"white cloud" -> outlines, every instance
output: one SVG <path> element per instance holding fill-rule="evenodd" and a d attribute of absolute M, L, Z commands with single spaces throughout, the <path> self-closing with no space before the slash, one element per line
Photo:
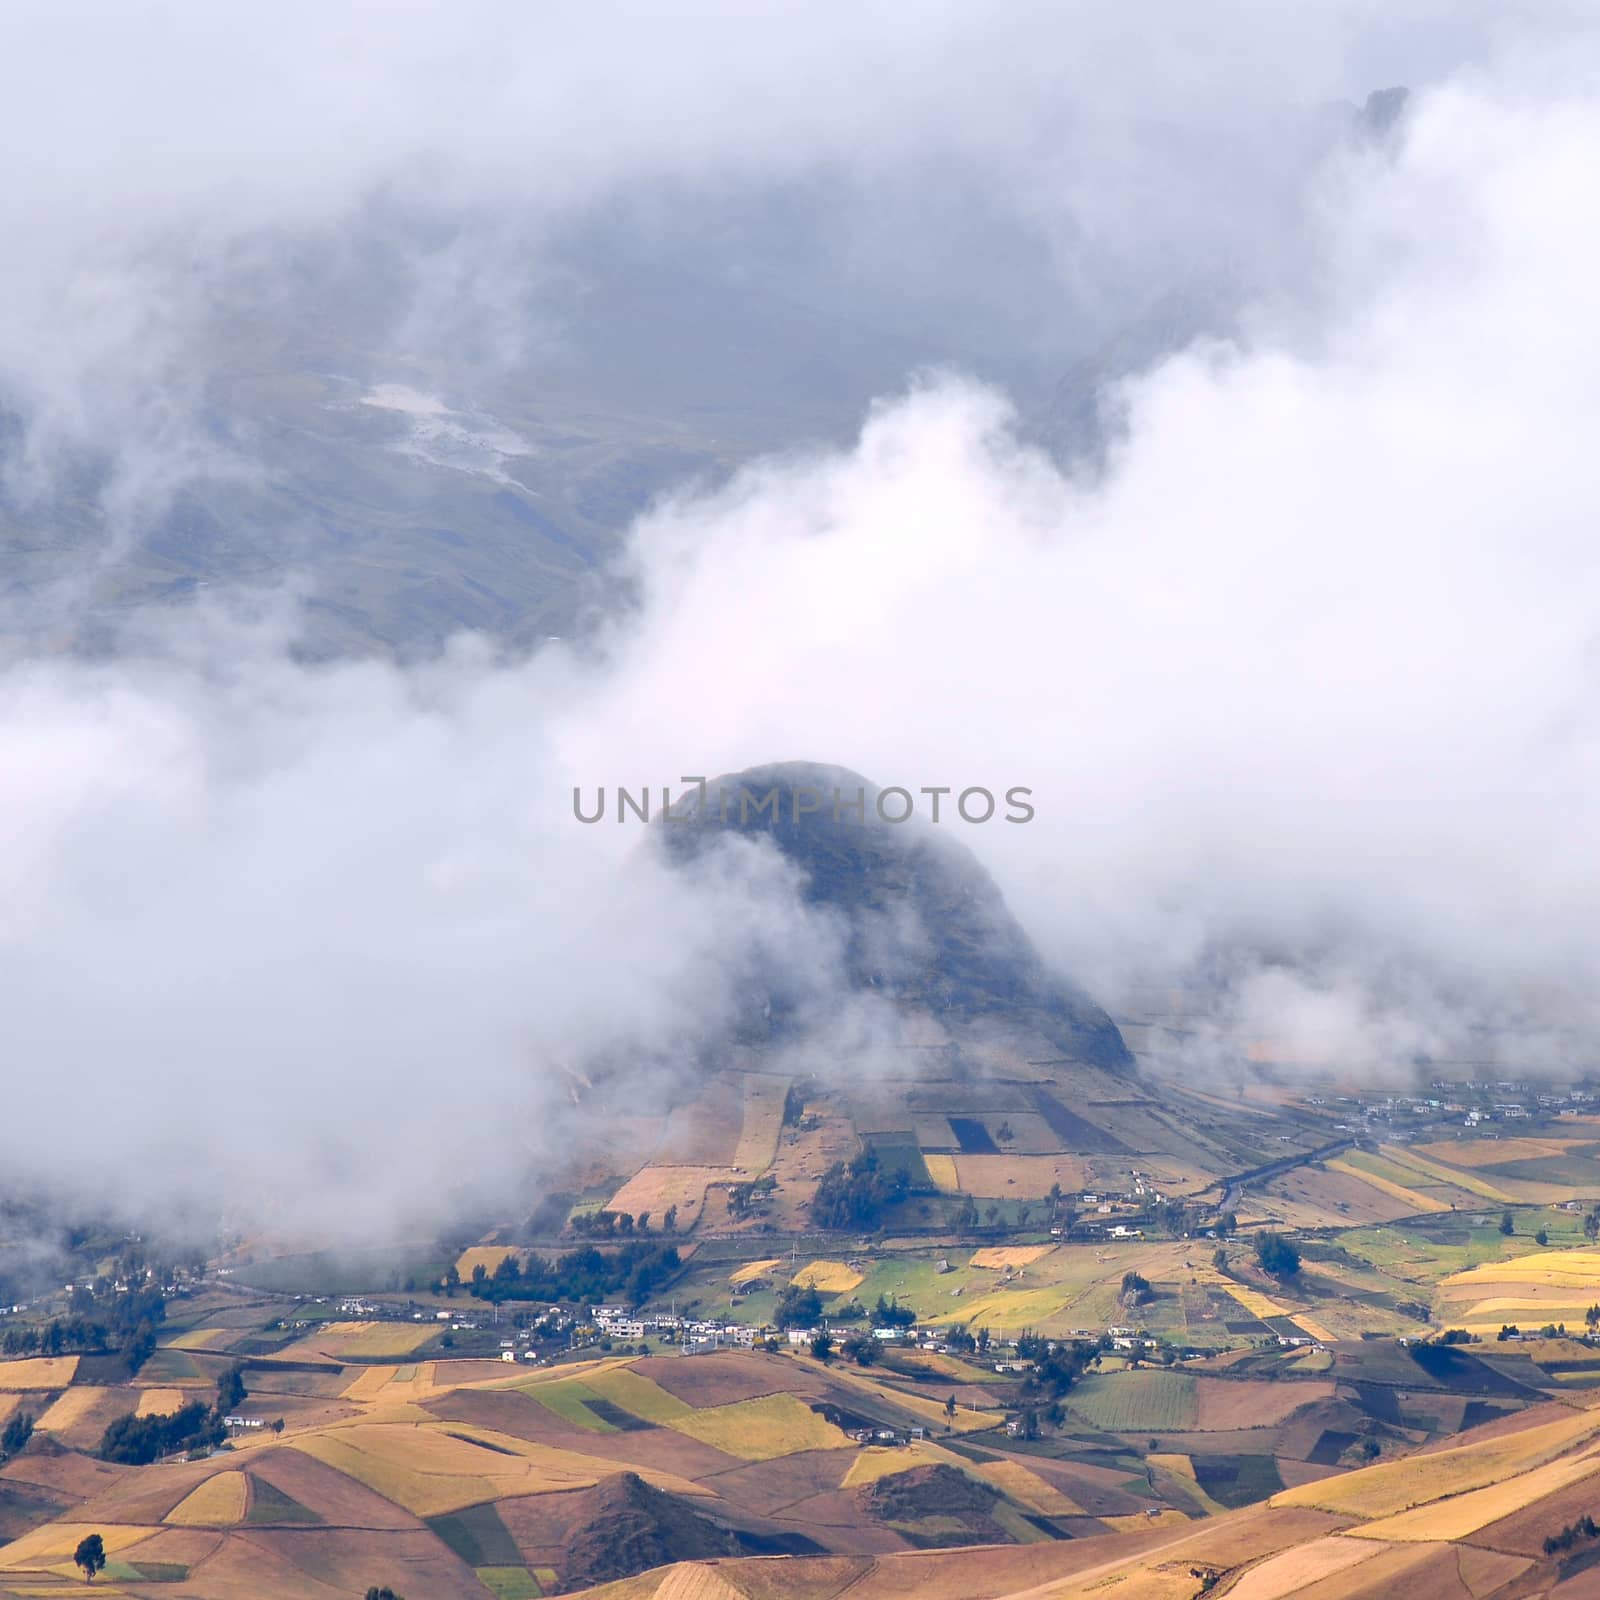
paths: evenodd
<path fill-rule="evenodd" d="M 1243 948 L 1260 956 L 1229 974 L 1222 1022 L 1368 1054 L 1436 1047 L 1484 1017 L 1583 1019 L 1596 982 L 1596 560 L 1590 522 L 1598 322 L 1586 274 L 1598 225 L 1583 180 L 1600 158 L 1600 107 L 1513 67 L 1423 97 L 1402 151 L 1355 156 L 1329 176 L 1318 224 L 1326 276 L 1300 319 L 1275 306 L 1242 345 L 1189 350 L 1123 390 L 1128 433 L 1102 477 L 1073 481 L 1020 443 L 1004 396 L 947 375 L 878 405 L 853 449 L 772 460 L 643 520 L 631 555 L 638 605 L 598 645 L 508 663 L 473 645 L 415 670 L 371 663 L 314 668 L 203 617 L 175 657 L 19 666 L 0 679 L 0 943 L 12 1084 L 4 1155 L 24 1170 L 99 1171 L 109 1185 L 229 1184 L 362 1224 L 456 1181 L 511 1186 L 565 1098 L 564 1065 L 595 1048 L 629 1049 L 727 1015 L 726 954 L 792 916 L 791 884 L 732 876 L 688 892 L 628 855 L 636 834 L 571 821 L 571 785 L 664 782 L 788 757 L 843 762 L 882 782 L 1033 787 L 1038 820 L 967 831 L 1049 953 L 1103 991 Z M 339 101 L 353 131 L 329 192 L 346 197 L 402 143 L 372 83 L 411 82 L 423 134 L 452 122 L 433 25 L 355 41 L 291 11 L 268 66 L 313 40 L 322 51 L 298 99 L 274 93 L 276 67 L 237 99 L 216 88 L 217 149 L 197 157 L 173 214 L 229 186 L 270 129 L 289 130 L 284 187 L 314 208 L 313 155 Z M 668 136 L 666 158 L 704 160 L 734 126 L 755 128 L 741 158 L 760 166 L 814 115 L 798 69 L 816 42 L 785 13 L 759 52 L 736 34 L 719 66 L 734 110 Z M 807 158 L 907 120 L 931 52 L 976 46 L 953 22 L 892 61 L 893 29 L 853 64 Z M 599 52 L 572 61 L 534 125 L 568 129 L 585 94 L 634 117 L 583 159 L 649 174 L 642 147 L 704 53 L 698 36 L 625 106 Z M 533 65 L 474 39 L 464 80 L 486 98 L 478 157 L 529 158 L 507 131 Z M 140 1152 L 137 1178 L 115 1151 L 43 1131 L 67 1082 L 100 1127 Z M 131 143 L 165 149 L 183 133 L 154 109 Z M 85 151 L 60 127 L 55 180 L 84 169 Z M 994 94 L 985 128 L 1003 144 L 1012 125 Z M 811 942 L 804 957 L 827 983 L 827 950 Z"/>

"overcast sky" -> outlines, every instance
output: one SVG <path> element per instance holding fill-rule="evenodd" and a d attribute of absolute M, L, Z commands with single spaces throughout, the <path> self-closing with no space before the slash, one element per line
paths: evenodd
<path fill-rule="evenodd" d="M 633 855 L 630 830 L 575 825 L 571 786 L 652 782 L 794 757 L 847 764 L 881 783 L 1032 786 L 1037 821 L 964 830 L 1045 952 L 1106 998 L 1206 975 L 1216 1022 L 1356 1066 L 1467 1049 L 1474 1026 L 1514 1019 L 1558 1068 L 1597 991 L 1596 678 L 1594 184 L 1600 147 L 1591 26 L 1582 8 L 1434 5 L 1217 8 L 891 5 L 732 7 L 281 6 L 257 8 L 15 6 L 0 61 L 0 130 L 21 161 L 0 196 L 0 381 L 11 416 L 6 492 L 48 499 L 86 447 L 117 463 L 105 495 L 134 522 L 192 473 L 260 470 L 208 403 L 218 315 L 293 308 L 299 264 L 400 214 L 416 295 L 377 343 L 412 352 L 446 282 L 517 355 L 498 381 L 536 382 L 539 253 L 580 219 L 626 204 L 634 249 L 655 195 L 739 217 L 807 191 L 812 240 L 840 240 L 850 271 L 816 247 L 815 292 L 875 316 L 902 262 L 923 306 L 982 304 L 984 249 L 968 237 L 943 278 L 924 255 L 946 170 L 1038 249 L 1040 302 L 973 321 L 1018 363 L 1030 314 L 1061 346 L 1121 283 L 1183 284 L 1186 253 L 1243 286 L 1232 338 L 1174 350 L 1100 396 L 1117 442 L 1101 472 L 1069 471 L 1031 447 L 1006 388 L 953 366 L 890 383 L 846 448 L 796 444 L 717 488 L 688 484 L 632 530 L 627 614 L 524 660 L 465 639 L 433 663 L 293 664 L 294 600 L 224 595 L 131 626 L 112 660 L 18 662 L 0 681 L 0 947 L 11 1095 L 0 1148 L 9 1168 L 164 1193 L 274 1195 L 283 1218 L 328 1205 L 361 1228 L 462 1171 L 488 1128 L 514 1130 L 473 1173 L 506 1193 L 589 1051 L 648 1048 L 726 1016 L 729 951 L 789 928 L 794 887 L 769 865 L 687 890 Z M 66 1083 L 120 1135 L 159 1154 L 137 1176 L 48 1125 Z M 1415 94 L 1392 139 L 1362 139 L 1339 106 L 1401 81 Z M 879 187 L 909 201 L 902 234 L 862 201 Z M 808 928 L 796 958 L 828 983 L 827 940 Z"/>

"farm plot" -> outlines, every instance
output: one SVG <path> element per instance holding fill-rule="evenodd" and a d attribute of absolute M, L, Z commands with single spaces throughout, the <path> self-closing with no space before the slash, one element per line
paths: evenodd
<path fill-rule="evenodd" d="M 648 1211 L 658 1226 L 669 1208 L 676 1207 L 679 1231 L 688 1231 L 698 1221 L 705 1204 L 707 1188 L 712 1184 L 735 1181 L 730 1166 L 651 1164 L 634 1175 L 606 1203 L 611 1211 L 628 1211 L 636 1216 Z"/>
<path fill-rule="evenodd" d="M 0 1546 L 0 1568 L 13 1569 L 70 1563 L 79 1540 L 91 1533 L 100 1532 L 107 1554 L 117 1554 L 161 1531 L 157 1527 L 107 1525 L 102 1527 L 76 1522 L 51 1522 Z"/>
<path fill-rule="evenodd" d="M 868 1446 L 855 1454 L 840 1484 L 840 1488 L 851 1489 L 922 1467 L 943 1464 L 965 1471 L 970 1465 L 959 1457 L 935 1444 L 914 1440 L 909 1446 L 891 1448 Z"/>
<path fill-rule="evenodd" d="M 858 1287 L 864 1280 L 864 1274 L 847 1263 L 827 1260 L 818 1260 L 809 1264 L 794 1275 L 789 1281 L 798 1288 L 812 1288 L 826 1294 L 845 1293 Z"/>
<path fill-rule="evenodd" d="M 1336 1391 L 1333 1382 L 1260 1380 L 1195 1377 L 1198 1412 L 1195 1427 L 1204 1432 L 1276 1426 L 1305 1406 L 1333 1398 Z"/>
<path fill-rule="evenodd" d="M 438 1330 L 431 1323 L 361 1322 L 332 1322 L 287 1346 L 280 1354 L 283 1358 L 321 1357 L 336 1361 L 350 1359 L 380 1359 L 408 1355 L 432 1339 Z"/>
<path fill-rule="evenodd" d="M 172 1415 L 186 1403 L 186 1395 L 179 1389 L 162 1387 L 141 1390 L 135 1414 L 140 1417 Z"/>
<path fill-rule="evenodd" d="M 1522 1137 L 1492 1139 L 1474 1138 L 1441 1141 L 1413 1146 L 1415 1152 L 1429 1159 L 1471 1169 L 1563 1156 L 1575 1149 L 1583 1149 L 1592 1145 L 1592 1141 Z"/>
<path fill-rule="evenodd" d="M 773 1163 L 782 1129 L 785 1104 L 791 1080 L 788 1076 L 772 1077 L 751 1074 L 745 1076 L 740 1135 L 733 1154 L 732 1165 L 744 1175 L 760 1175 Z"/>
<path fill-rule="evenodd" d="M 514 1247 L 501 1245 L 476 1245 L 463 1250 L 456 1262 L 456 1271 L 463 1282 L 470 1281 L 475 1269 L 481 1265 L 487 1275 L 492 1275 L 505 1258 L 517 1257 L 520 1263 L 526 1253 Z"/>
<path fill-rule="evenodd" d="M 1049 1244 L 1035 1246 L 987 1247 L 975 1250 L 970 1258 L 969 1266 L 996 1270 L 1024 1268 L 1050 1254 L 1054 1247 Z"/>
<path fill-rule="evenodd" d="M 560 1382 L 528 1386 L 520 1390 L 556 1415 L 576 1426 L 595 1432 L 614 1432 L 618 1426 L 637 1426 L 632 1414 L 618 1408 L 595 1389 L 577 1379 Z"/>
<path fill-rule="evenodd" d="M 165 1342 L 165 1348 L 186 1351 L 203 1351 L 225 1347 L 241 1334 L 239 1330 L 221 1327 L 201 1327 L 185 1330 Z"/>
<path fill-rule="evenodd" d="M 1513 1202 L 1519 1196 L 1469 1173 L 1422 1156 L 1416 1149 L 1384 1145 L 1379 1150 L 1392 1166 L 1399 1167 L 1415 1181 L 1419 1177 L 1425 1182 L 1449 1186 L 1479 1198 L 1501 1203 Z"/>
<path fill-rule="evenodd" d="M 1375 1186 L 1380 1180 L 1365 1181 L 1363 1176 L 1348 1172 L 1307 1167 L 1294 1169 L 1251 1193 L 1252 1204 L 1264 1215 L 1293 1228 L 1315 1228 L 1389 1222 L 1428 1207 L 1397 1199 Z"/>
<path fill-rule="evenodd" d="M 1524 1428 L 1501 1436 L 1360 1469 L 1341 1478 L 1325 1480 L 1285 1491 L 1273 1499 L 1274 1506 L 1304 1506 L 1366 1519 L 1392 1517 L 1411 1508 L 1487 1486 L 1534 1469 L 1600 1432 L 1600 1415 L 1581 1413 L 1555 1421 Z"/>
<path fill-rule="evenodd" d="M 1438 1541 L 1462 1539 L 1580 1481 L 1593 1481 L 1600 1467 L 1592 1451 L 1577 1457 L 1562 1457 L 1521 1473 L 1505 1481 L 1445 1498 L 1351 1530 L 1355 1537 L 1397 1541 Z"/>
<path fill-rule="evenodd" d="M 215 1527 L 231 1527 L 242 1521 L 246 1512 L 248 1481 L 243 1471 L 225 1471 L 205 1480 L 168 1513 L 165 1519 L 168 1523 L 180 1526 Z"/>
<path fill-rule="evenodd" d="M 782 1265 L 782 1258 L 767 1258 L 744 1264 L 728 1275 L 728 1282 L 736 1287 L 767 1276 Z"/>
<path fill-rule="evenodd" d="M 1086 1377 L 1070 1392 L 1067 1403 L 1070 1409 L 1092 1427 L 1107 1432 L 1157 1432 L 1193 1430 L 1199 1418 L 1196 1378 L 1189 1374 L 1140 1368 L 1124 1372 Z"/>
<path fill-rule="evenodd" d="M 293 1440 L 289 1446 L 339 1470 L 417 1516 L 439 1515 L 503 1496 L 528 1495 L 590 1487 L 616 1470 L 617 1464 L 463 1425 L 353 1423 L 336 1425 Z M 660 1487 L 695 1496 L 706 1492 L 686 1480 L 640 1468 L 640 1476 Z"/>
<path fill-rule="evenodd" d="M 1346 1160 L 1335 1158 L 1326 1163 L 1329 1171 L 1346 1175 L 1396 1202 L 1406 1210 L 1400 1214 L 1431 1213 L 1447 1212 L 1450 1208 L 1446 1202 L 1415 1188 L 1402 1185 L 1376 1172 L 1367 1170 Z"/>
<path fill-rule="evenodd" d="M 1380 1552 L 1376 1548 L 1333 1535 L 1273 1555 L 1248 1570 L 1230 1590 L 1230 1600 L 1290 1600 L 1320 1581 L 1370 1560 Z"/>
<path fill-rule="evenodd" d="M 724 1406 L 683 1412 L 668 1423 L 673 1429 L 731 1455 L 754 1461 L 764 1461 L 805 1451 L 847 1448 L 851 1443 L 847 1436 L 792 1394 L 781 1393 Z"/>
<path fill-rule="evenodd" d="M 1079 1156 L 1063 1155 L 960 1154 L 954 1157 L 958 1191 L 980 1198 L 1003 1198 L 1023 1200 L 1046 1199 L 1055 1184 L 1069 1192 L 1083 1187 L 1088 1180 L 1089 1165 Z"/>
<path fill-rule="evenodd" d="M 42 1391 L 64 1389 L 71 1383 L 78 1367 L 79 1356 L 68 1356 L 24 1358 L 0 1361 L 0 1392 Z"/>
<path fill-rule="evenodd" d="M 1485 1263 L 1448 1276 L 1442 1280 L 1441 1288 L 1476 1287 L 1487 1285 L 1506 1285 L 1552 1287 L 1570 1290 L 1583 1290 L 1586 1286 L 1600 1290 L 1600 1250 L 1575 1250 L 1549 1250 L 1501 1261 Z"/>

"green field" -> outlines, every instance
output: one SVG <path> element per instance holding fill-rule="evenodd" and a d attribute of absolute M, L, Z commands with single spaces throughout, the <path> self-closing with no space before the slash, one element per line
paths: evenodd
<path fill-rule="evenodd" d="M 525 1385 L 522 1391 L 546 1408 L 574 1425 L 596 1432 L 616 1432 L 614 1426 L 588 1407 L 588 1402 L 599 1398 L 595 1391 L 576 1379 Z"/>
<path fill-rule="evenodd" d="M 1070 1410 L 1090 1426 L 1106 1432 L 1147 1432 L 1180 1431 L 1194 1427 L 1198 1417 L 1195 1379 L 1188 1374 L 1141 1368 L 1119 1373 L 1087 1377 L 1072 1390 L 1067 1402 Z"/>

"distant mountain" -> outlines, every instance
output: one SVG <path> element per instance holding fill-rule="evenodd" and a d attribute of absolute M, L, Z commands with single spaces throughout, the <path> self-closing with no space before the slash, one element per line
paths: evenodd
<path fill-rule="evenodd" d="M 767 839 L 804 874 L 804 903 L 838 913 L 843 928 L 845 970 L 852 985 L 954 1022 L 990 1021 L 1041 1035 L 1064 1056 L 1111 1068 L 1132 1068 L 1132 1057 L 1110 1016 L 1067 979 L 1048 970 L 981 863 L 950 831 L 965 824 L 934 825 L 922 815 L 897 825 L 877 819 L 877 786 L 854 771 L 819 764 L 792 762 L 750 769 L 711 781 L 704 808 L 688 807 L 690 822 L 660 826 L 668 856 L 687 865 L 728 836 Z M 764 1003 L 779 1027 L 787 1015 L 781 972 L 770 974 Z M 837 789 L 847 803 L 865 791 L 864 820 L 842 805 L 836 817 L 831 798 Z M 820 809 L 797 815 L 796 793 L 807 791 L 827 797 Z"/>

